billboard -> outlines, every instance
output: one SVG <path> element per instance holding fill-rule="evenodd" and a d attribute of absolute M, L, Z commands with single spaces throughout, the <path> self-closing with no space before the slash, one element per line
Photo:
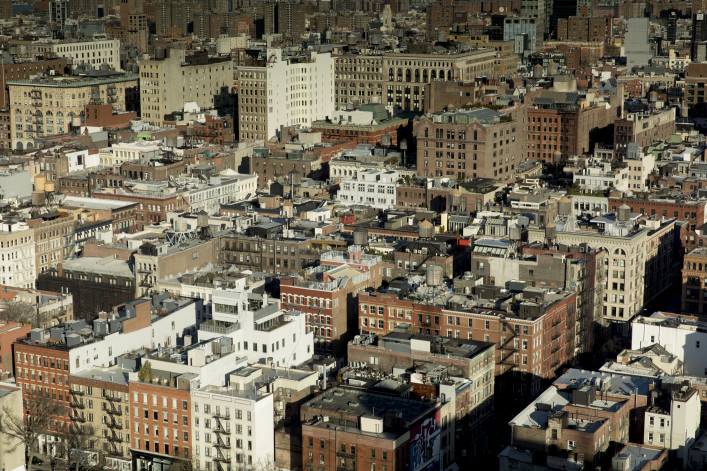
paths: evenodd
<path fill-rule="evenodd" d="M 410 467 L 411 471 L 432 471 L 441 469 L 440 456 L 440 414 L 440 410 L 437 410 L 412 429 L 410 443 L 411 464 Z"/>

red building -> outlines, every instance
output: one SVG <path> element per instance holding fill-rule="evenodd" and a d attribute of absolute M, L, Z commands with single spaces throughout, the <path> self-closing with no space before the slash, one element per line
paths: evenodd
<path fill-rule="evenodd" d="M 367 125 L 345 124 L 337 124 L 325 121 L 316 121 L 312 123 L 312 132 L 322 132 L 322 141 L 325 142 L 353 141 L 357 144 L 384 145 L 398 146 L 399 136 L 405 135 L 406 129 L 409 125 L 409 120 L 395 117 L 380 123 Z M 384 142 L 384 138 L 387 134 L 386 141 L 389 137 L 389 141 Z"/>
<path fill-rule="evenodd" d="M 3 378 L 13 375 L 12 346 L 15 341 L 19 339 L 24 338 L 28 335 L 31 329 L 31 325 L 14 322 L 4 322 L 0 324 L 0 369 Z"/>
<path fill-rule="evenodd" d="M 560 368 L 574 359 L 576 311 L 576 293 L 564 292 L 552 296 L 548 290 L 529 288 L 513 297 L 518 309 L 509 311 L 477 307 L 461 310 L 451 310 L 432 302 L 424 303 L 407 299 L 400 299 L 394 294 L 375 293 L 359 295 L 359 326 L 360 330 L 382 335 L 392 332 L 396 326 L 402 323 L 411 324 L 413 331 L 424 334 L 453 338 L 477 340 L 496 344 L 496 376 L 502 375 L 507 372 L 520 375 L 517 384 L 520 394 L 538 394 L 541 389 L 541 381 L 555 378 Z M 527 378 L 528 382 L 523 382 L 520 378 Z"/>
<path fill-rule="evenodd" d="M 205 115 L 205 123 L 194 122 L 184 125 L 177 125 L 176 127 L 185 134 L 189 140 L 221 145 L 232 145 L 235 139 L 234 119 L 230 117 L 214 117 L 210 115 Z"/>

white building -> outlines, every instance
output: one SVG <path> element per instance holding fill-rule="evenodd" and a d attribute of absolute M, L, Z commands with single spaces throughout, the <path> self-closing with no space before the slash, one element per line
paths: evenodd
<path fill-rule="evenodd" d="M 211 177 L 208 185 L 195 178 L 188 177 L 177 179 L 176 183 L 186 190 L 185 195 L 189 203 L 189 211 L 196 212 L 204 210 L 209 214 L 218 213 L 221 205 L 234 203 L 243 201 L 256 194 L 258 175 L 239 174 L 231 171 L 223 171 L 220 176 Z"/>
<path fill-rule="evenodd" d="M 701 404 L 698 391 L 684 385 L 681 390 L 677 391 L 664 392 L 661 404 L 656 401 L 645 411 L 644 434 L 644 444 L 662 447 L 669 450 L 678 450 L 678 456 L 687 462 L 687 451 L 695 441 L 700 425 Z"/>
<path fill-rule="evenodd" d="M 120 41 L 117 39 L 96 39 L 98 40 L 76 41 L 72 40 L 64 41 L 44 41 L 31 44 L 29 47 L 33 49 L 35 54 L 40 53 L 52 53 L 54 56 L 70 58 L 73 69 L 85 66 L 95 70 L 100 69 L 102 65 L 106 64 L 113 70 L 120 71 Z"/>
<path fill-rule="evenodd" d="M 278 134 L 281 126 L 291 126 L 310 127 L 313 121 L 325 119 L 333 114 L 335 110 L 334 59 L 330 53 L 319 54 L 308 50 L 305 55 L 283 56 L 282 50 L 273 48 L 267 51 L 268 60 L 265 66 L 238 67 L 238 88 L 241 95 L 246 98 L 239 100 L 239 134 L 242 140 L 267 140 Z M 265 97 L 265 99 L 250 97 Z"/>
<path fill-rule="evenodd" d="M 664 347 L 668 352 L 678 357 L 684 364 L 684 374 L 690 376 L 707 376 L 707 322 L 700 320 L 696 317 L 662 312 L 656 312 L 649 316 L 638 316 L 631 324 L 631 349 L 636 350 L 657 343 Z"/>
<path fill-rule="evenodd" d="M 230 375 L 230 383 L 227 387 L 208 385 L 191 392 L 192 412 L 192 451 L 197 469 L 215 470 L 222 469 L 242 470 L 249 469 L 271 469 L 265 466 L 274 464 L 274 431 L 273 394 L 263 393 L 254 388 L 252 383 L 239 382 L 238 379 L 246 378 L 249 371 L 259 371 L 256 369 L 245 367 Z"/>
<path fill-rule="evenodd" d="M 7 436 L 3 436 L 0 440 L 0 467 L 5 471 L 25 471 L 25 443 L 18 439 L 13 439 Z M 3 384 L 0 388 L 0 408 L 3 412 L 3 422 L 7 420 L 22 420 L 23 414 L 23 408 L 22 393 L 21 389 L 9 384 Z M 16 415 L 13 417 L 4 417 L 7 412 Z"/>
<path fill-rule="evenodd" d="M 342 178 L 339 191 L 337 195 L 337 200 L 344 205 L 365 205 L 380 209 L 393 209 L 396 204 L 396 188 L 399 178 L 398 172 L 394 171 L 389 171 L 364 170 L 359 172 L 357 177 L 353 178 Z"/>
<path fill-rule="evenodd" d="M 579 186 L 582 190 L 593 191 L 606 191 L 610 189 L 620 190 L 624 191 L 628 189 L 628 168 L 612 169 L 611 163 L 607 162 L 602 162 L 592 159 L 587 163 L 587 167 L 573 172 L 573 183 Z"/>
<path fill-rule="evenodd" d="M 313 354 L 314 334 L 306 328 L 306 315 L 300 311 L 285 311 L 281 309 L 279 300 L 241 290 L 227 289 L 215 289 L 212 295 L 212 319 L 199 325 L 199 340 L 227 335 L 234 339 L 237 352 L 248 359 L 248 363 L 264 363 L 284 367 L 293 367 L 311 359 Z"/>
<path fill-rule="evenodd" d="M 131 162 L 140 160 L 143 158 L 150 158 L 155 157 L 161 154 L 160 141 L 152 141 L 141 139 L 136 140 L 138 141 L 118 143 L 109 148 L 101 149 L 99 156 L 100 158 L 100 165 L 110 167 L 119 166 L 126 162 Z"/>
<path fill-rule="evenodd" d="M 636 142 L 627 144 L 626 155 L 623 162 L 627 165 L 628 175 L 628 190 L 633 191 L 646 191 L 647 187 L 646 183 L 650 174 L 655 170 L 655 158 L 652 153 L 644 154 Z"/>
<path fill-rule="evenodd" d="M 8 286 L 24 288 L 34 288 L 36 276 L 36 264 L 34 231 L 25 222 L 9 221 L 0 221 L 0 284 Z"/>
<path fill-rule="evenodd" d="M 100 164 L 100 158 L 98 153 L 90 153 L 87 149 L 63 153 L 67 158 L 69 173 L 99 166 Z"/>

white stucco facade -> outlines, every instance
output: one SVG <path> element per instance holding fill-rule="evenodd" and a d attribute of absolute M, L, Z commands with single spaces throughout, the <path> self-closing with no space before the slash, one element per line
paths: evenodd
<path fill-rule="evenodd" d="M 396 204 L 396 186 L 400 175 L 395 171 L 387 171 L 365 170 L 359 172 L 357 177 L 351 178 L 342 178 L 339 191 L 337 195 L 337 200 L 344 205 L 364 205 L 380 209 L 393 209 Z"/>

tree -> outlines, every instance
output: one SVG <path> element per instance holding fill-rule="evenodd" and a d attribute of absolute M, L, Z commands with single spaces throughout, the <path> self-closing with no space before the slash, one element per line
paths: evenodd
<path fill-rule="evenodd" d="M 38 327 L 38 321 L 37 308 L 33 305 L 29 303 L 17 301 L 10 301 L 12 302 L 3 303 L 0 307 L 0 320 L 7 322 L 15 322 L 31 324 L 34 327 Z"/>
<path fill-rule="evenodd" d="M 24 445 L 27 461 L 27 471 L 32 471 L 33 461 L 39 448 L 39 437 L 48 431 L 55 417 L 61 409 L 56 402 L 48 398 L 37 395 L 27 395 L 23 401 L 24 414 L 20 411 L 14 410 L 6 406 L 0 412 L 0 434 L 6 437 L 9 442 L 14 444 L 11 452 Z"/>
<path fill-rule="evenodd" d="M 142 366 L 139 371 L 138 374 L 138 379 L 142 382 L 150 382 L 152 379 L 152 374 L 151 365 L 149 361 L 146 361 Z"/>
<path fill-rule="evenodd" d="M 67 451 L 66 455 L 68 459 L 68 463 L 71 463 L 72 450 L 74 453 L 74 471 L 79 471 L 82 466 L 85 468 L 92 463 L 82 463 L 84 450 L 91 450 L 95 449 L 95 445 L 94 440 L 96 437 L 93 426 L 89 424 L 85 425 L 75 422 L 69 427 L 67 432 L 64 436 Z"/>

